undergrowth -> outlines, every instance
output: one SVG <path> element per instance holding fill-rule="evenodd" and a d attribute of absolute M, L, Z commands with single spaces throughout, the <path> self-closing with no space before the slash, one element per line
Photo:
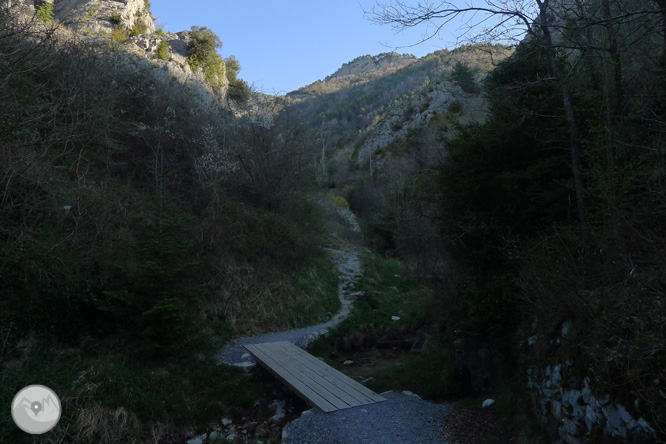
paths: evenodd
<path fill-rule="evenodd" d="M 204 429 L 210 419 L 245 411 L 253 406 L 254 402 L 269 390 L 260 376 L 250 377 L 228 367 L 219 366 L 210 358 L 193 356 L 187 361 L 172 360 L 157 366 L 145 365 L 119 350 L 110 349 L 107 353 L 86 352 L 76 349 L 57 350 L 52 348 L 37 347 L 27 351 L 21 361 L 15 361 L 11 369 L 0 372 L 0 402 L 8 406 L 18 390 L 37 381 L 55 391 L 62 402 L 62 416 L 57 427 L 41 437 L 40 442 L 54 443 L 59 442 L 141 443 L 179 435 L 185 430 Z M 0 442 L 26 443 L 35 442 L 32 436 L 23 432 L 12 424 L 10 414 L 0 417 Z"/>

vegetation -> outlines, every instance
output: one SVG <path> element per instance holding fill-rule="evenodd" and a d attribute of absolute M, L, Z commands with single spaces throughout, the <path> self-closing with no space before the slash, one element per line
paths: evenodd
<path fill-rule="evenodd" d="M 136 20 L 133 25 L 129 32 L 129 36 L 131 36 L 131 37 L 140 35 L 146 33 L 148 29 L 146 23 L 141 20 Z"/>
<path fill-rule="evenodd" d="M 224 60 L 216 51 L 222 47 L 222 43 L 217 35 L 211 30 L 205 27 L 192 26 L 190 33 L 190 39 L 187 47 L 189 56 L 188 63 L 193 70 L 202 69 L 209 84 L 215 88 L 223 86 L 226 73 Z"/>
<path fill-rule="evenodd" d="M 167 41 L 163 39 L 159 43 L 157 48 L 156 53 L 157 58 L 161 60 L 168 61 L 170 57 L 169 56 L 170 45 L 169 45 L 168 41 Z"/>
<path fill-rule="evenodd" d="M 112 32 L 111 34 L 111 38 L 112 42 L 119 44 L 126 42 L 129 38 L 129 35 L 126 29 L 122 27 L 114 27 Z"/>
<path fill-rule="evenodd" d="M 238 73 L 241 69 L 240 64 L 234 56 L 231 56 L 225 60 L 225 71 L 229 82 L 228 93 L 228 98 L 236 103 L 236 104 L 243 105 L 247 103 L 250 97 L 250 88 L 246 81 L 238 78 Z"/>
<path fill-rule="evenodd" d="M 54 20 L 53 3 L 44 2 L 36 9 L 36 13 L 38 18 L 43 21 L 47 23 L 52 23 Z"/>
<path fill-rule="evenodd" d="M 451 80 L 456 84 L 462 88 L 464 92 L 471 93 L 478 93 L 479 90 L 476 84 L 474 73 L 469 67 L 461 62 L 456 62 L 452 70 L 451 75 Z"/>
<path fill-rule="evenodd" d="M 380 209 L 386 220 L 370 227 L 382 228 L 381 237 L 387 249 L 394 247 L 406 228 L 411 239 L 433 232 L 441 246 L 413 265 L 436 270 L 443 249 L 456 266 L 445 269 L 456 280 L 440 285 L 442 329 L 451 337 L 457 331 L 480 335 L 502 353 L 505 383 L 521 387 L 528 369 L 542 369 L 548 364 L 571 361 L 573 378 L 593 380 L 595 394 L 606 394 L 631 410 L 634 417 L 649 418 L 663 441 L 666 428 L 663 399 L 655 395 L 663 388 L 666 338 L 659 322 L 666 286 L 659 271 L 665 267 L 663 221 L 663 136 L 666 120 L 663 106 L 665 90 L 663 21 L 655 2 L 644 3 L 603 1 L 598 11 L 572 5 L 572 22 L 564 26 L 548 15 L 539 16 L 539 25 L 529 30 L 532 38 L 521 43 L 512 57 L 487 76 L 484 86 L 490 110 L 484 122 L 466 126 L 452 118 L 438 126 L 439 142 L 450 152 L 445 160 L 420 169 Z M 406 151 L 418 154 L 433 126 L 421 135 L 404 141 Z M 567 46 L 560 48 L 548 32 L 563 34 Z M 563 339 L 561 333 L 564 321 L 572 321 L 572 331 Z M 417 16 L 428 5 L 402 6 Z M 498 11 L 498 15 L 527 14 L 522 9 Z M 459 68 L 453 81 L 464 82 L 466 70 Z M 631 3 L 633 20 L 625 20 L 622 14 Z M 444 1 L 451 14 L 459 9 Z M 389 211 L 393 204 L 405 211 Z M 603 27 L 600 23 L 598 14 L 605 14 Z"/>
<path fill-rule="evenodd" d="M 206 356 L 234 335 L 300 326 L 320 320 L 338 309 L 337 278 L 330 262 L 320 250 L 323 223 L 320 211 L 301 194 L 309 180 L 300 138 L 306 136 L 286 118 L 262 119 L 251 113 L 239 120 L 208 94 L 132 64 L 126 54 L 86 40 L 54 37 L 51 31 L 25 27 L 11 14 L 21 14 L 17 6 L 0 17 L 0 92 L 0 188 L 0 338 L 0 381 L 2 402 L 8 403 L 19 388 L 38 380 L 59 392 L 70 425 L 45 438 L 50 442 L 141 442 L 164 439 L 206 424 L 221 414 L 250 408 L 264 388 L 262 383 L 218 366 Z M 28 442 L 6 416 L 0 422 L 0 442 Z M 116 27 L 117 42 L 128 36 Z M 257 114 L 271 116 L 270 110 L 258 109 Z"/>
<path fill-rule="evenodd" d="M 121 23 L 122 18 L 120 13 L 116 11 L 115 11 L 111 13 L 110 18 L 112 22 L 112 23 L 117 25 Z"/>

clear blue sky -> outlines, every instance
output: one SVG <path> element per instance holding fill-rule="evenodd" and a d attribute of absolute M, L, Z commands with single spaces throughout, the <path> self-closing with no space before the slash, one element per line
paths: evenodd
<path fill-rule="evenodd" d="M 216 0 L 190 0 L 186 2 L 171 0 L 151 0 L 151 9 L 158 25 L 163 24 L 165 30 L 176 32 L 189 29 L 192 25 L 208 27 L 218 35 L 223 43 L 220 53 L 224 58 L 234 54 L 242 66 L 240 77 L 267 93 L 286 93 L 325 77 L 334 72 L 343 64 L 365 54 L 377 54 L 390 51 L 394 48 L 416 43 L 424 29 L 407 34 L 397 34 L 388 26 L 378 26 L 364 18 L 363 7 L 368 11 L 376 2 L 372 0 Z M 434 39 L 412 48 L 399 48 L 396 52 L 413 54 L 419 57 L 445 47 L 454 48 L 455 36 L 447 35 L 440 40 Z"/>

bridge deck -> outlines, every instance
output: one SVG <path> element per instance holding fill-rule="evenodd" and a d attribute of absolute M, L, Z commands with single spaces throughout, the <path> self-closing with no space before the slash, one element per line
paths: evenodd
<path fill-rule="evenodd" d="M 387 400 L 291 343 L 286 341 L 276 342 L 244 345 L 246 349 L 266 368 L 309 404 L 318 408 L 326 413 L 338 410 Z"/>

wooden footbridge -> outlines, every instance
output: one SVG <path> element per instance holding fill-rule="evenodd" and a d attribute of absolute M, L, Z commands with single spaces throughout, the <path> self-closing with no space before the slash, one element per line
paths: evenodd
<path fill-rule="evenodd" d="M 244 347 L 256 358 L 258 362 L 273 374 L 309 404 L 327 413 L 342 409 L 379 402 L 387 400 L 345 375 L 291 343 L 285 341 L 268 343 L 248 344 Z"/>

